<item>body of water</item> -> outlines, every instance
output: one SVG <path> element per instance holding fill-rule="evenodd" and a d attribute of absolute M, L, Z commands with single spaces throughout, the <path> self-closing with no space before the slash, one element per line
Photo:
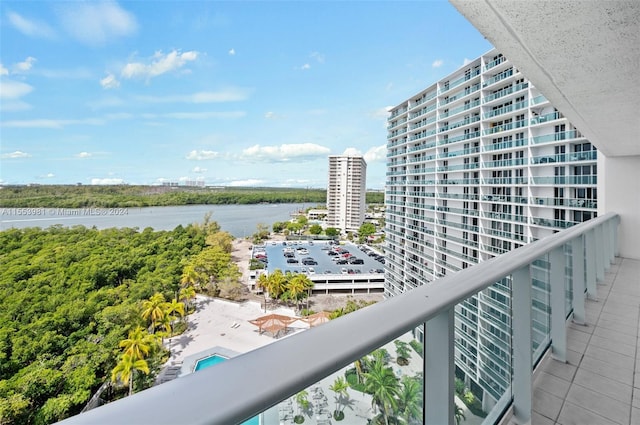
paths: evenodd
<path fill-rule="evenodd" d="M 179 225 L 185 226 L 192 223 L 202 223 L 206 214 L 211 213 L 210 220 L 215 221 L 226 231 L 239 238 L 252 235 L 257 229 L 257 225 L 262 223 L 270 227 L 274 222 L 290 220 L 292 213 L 310 206 L 309 204 L 292 203 L 288 204 L 221 205 L 199 205 L 135 208 L 94 208 L 78 209 L 56 208 L 0 208 L 0 229 L 35 227 L 46 228 L 55 225 L 61 225 L 68 227 L 79 225 L 101 229 L 116 227 L 121 228 L 126 227 L 142 229 L 150 227 L 156 230 L 172 230 Z"/>

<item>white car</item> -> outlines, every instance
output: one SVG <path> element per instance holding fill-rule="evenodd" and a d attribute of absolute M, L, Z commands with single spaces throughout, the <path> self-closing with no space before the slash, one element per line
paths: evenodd
<path fill-rule="evenodd" d="M 312 267 L 311 266 L 308 270 L 308 273 L 311 274 L 315 274 L 315 269 Z"/>
<path fill-rule="evenodd" d="M 346 268 L 341 268 L 341 274 L 348 274 L 348 272 Z"/>

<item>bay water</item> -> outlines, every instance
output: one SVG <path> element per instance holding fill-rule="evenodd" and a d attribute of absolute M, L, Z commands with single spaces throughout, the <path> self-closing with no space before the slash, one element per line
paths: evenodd
<path fill-rule="evenodd" d="M 0 208 L 0 229 L 35 227 L 45 228 L 55 225 L 70 227 L 77 225 L 102 229 L 115 227 L 120 228 L 127 227 L 142 230 L 148 227 L 158 230 L 173 230 L 176 226 L 203 222 L 206 214 L 211 213 L 210 220 L 218 223 L 222 229 L 239 238 L 252 235 L 256 230 L 258 224 L 265 224 L 270 228 L 274 222 L 288 221 L 292 214 L 311 205 L 299 203 L 283 204 L 221 205 L 200 205 L 130 208 L 84 208 L 80 209 L 58 208 Z"/>

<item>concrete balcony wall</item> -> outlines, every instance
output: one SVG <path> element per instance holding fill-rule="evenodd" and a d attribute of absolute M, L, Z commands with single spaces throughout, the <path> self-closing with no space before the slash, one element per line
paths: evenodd
<path fill-rule="evenodd" d="M 598 171 L 604 178 L 598 179 L 598 215 L 602 215 L 609 211 L 616 211 L 621 219 L 618 236 L 619 255 L 626 258 L 635 259 L 640 259 L 640 156 L 605 157 L 601 154 L 598 159 Z"/>

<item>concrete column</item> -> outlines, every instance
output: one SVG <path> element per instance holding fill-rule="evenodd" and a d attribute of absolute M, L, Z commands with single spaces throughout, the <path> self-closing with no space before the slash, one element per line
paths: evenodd
<path fill-rule="evenodd" d="M 551 301 L 550 299 L 551 309 L 551 329 L 552 355 L 554 359 L 564 363 L 566 362 L 566 301 L 565 274 L 565 255 L 562 245 L 549 253 L 550 271 Z"/>
<path fill-rule="evenodd" d="M 513 380 L 512 387 L 514 403 L 514 418 L 517 424 L 527 424 L 531 422 L 532 400 L 532 349 L 531 345 L 532 329 L 531 303 L 532 299 L 530 266 L 526 266 L 512 273 L 513 348 Z"/>

